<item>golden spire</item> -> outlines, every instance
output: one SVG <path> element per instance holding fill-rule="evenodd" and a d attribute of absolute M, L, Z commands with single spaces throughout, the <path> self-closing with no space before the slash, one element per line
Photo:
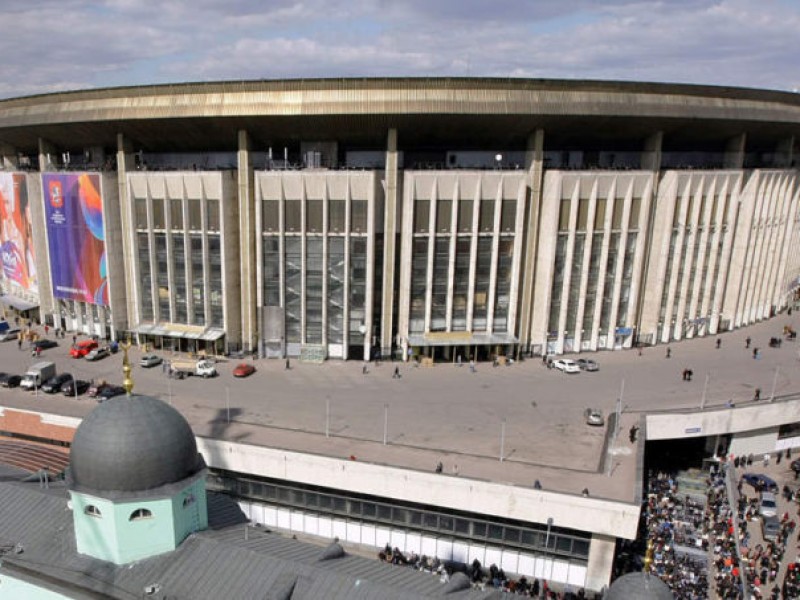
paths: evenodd
<path fill-rule="evenodd" d="M 132 370 L 130 364 L 128 356 L 128 350 L 132 347 L 130 336 L 128 336 L 126 343 L 120 343 L 119 345 L 122 349 L 124 354 L 123 359 L 123 369 L 124 375 L 123 386 L 125 389 L 128 396 L 130 396 L 132 392 L 134 384 L 131 375 Z"/>
<path fill-rule="evenodd" d="M 647 543 L 647 547 L 646 554 L 644 560 L 644 572 L 649 574 L 650 572 L 654 557 L 654 547 L 653 540 L 649 539 Z"/>

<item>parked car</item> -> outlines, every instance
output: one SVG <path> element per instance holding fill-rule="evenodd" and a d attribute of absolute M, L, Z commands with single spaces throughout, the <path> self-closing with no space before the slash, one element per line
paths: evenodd
<path fill-rule="evenodd" d="M 20 330 L 17 328 L 10 328 L 0 332 L 0 342 L 10 341 L 16 339 L 20 334 Z"/>
<path fill-rule="evenodd" d="M 596 361 L 591 359 L 581 358 L 576 361 L 578 365 L 581 370 L 590 371 L 599 371 L 599 366 Z"/>
<path fill-rule="evenodd" d="M 573 360 L 569 359 L 557 359 L 553 361 L 553 367 L 565 373 L 580 373 L 580 368 L 577 363 Z"/>
<path fill-rule="evenodd" d="M 54 394 L 58 392 L 65 383 L 72 380 L 72 375 L 68 373 L 61 373 L 53 376 L 48 379 L 42 384 L 41 389 L 44 392 L 50 394 Z"/>
<path fill-rule="evenodd" d="M 587 408 L 584 413 L 586 424 L 594 426 L 603 426 L 605 422 L 604 417 L 602 410 L 595 408 Z"/>
<path fill-rule="evenodd" d="M 22 379 L 22 375 L 11 374 L 7 374 L 4 378 L 0 378 L 0 386 L 7 388 L 14 388 L 19 387 Z"/>
<path fill-rule="evenodd" d="M 98 347 L 98 343 L 94 340 L 83 340 L 77 343 L 72 346 L 69 352 L 70 356 L 74 358 L 81 358 L 86 356 L 90 352 Z"/>
<path fill-rule="evenodd" d="M 73 396 L 85 394 L 90 386 L 90 382 L 85 380 L 79 380 L 71 379 L 63 384 L 60 390 L 63 395 L 68 396 Z"/>
<path fill-rule="evenodd" d="M 33 342 L 32 348 L 34 351 L 39 350 L 43 350 L 59 346 L 55 340 L 44 338 L 45 339 L 40 339 Z"/>
<path fill-rule="evenodd" d="M 163 362 L 163 358 L 155 354 L 150 353 L 142 356 L 140 360 L 140 366 L 146 368 L 150 368 L 158 365 Z"/>
<path fill-rule="evenodd" d="M 256 371 L 256 369 L 253 365 L 246 363 L 241 363 L 233 369 L 233 376 L 239 378 L 246 377 L 250 375 Z"/>
<path fill-rule="evenodd" d="M 767 476 L 762 474 L 748 473 L 743 474 L 741 479 L 758 491 L 776 492 L 778 488 L 777 484 L 774 480 Z"/>
<path fill-rule="evenodd" d="M 109 399 L 126 393 L 126 391 L 124 387 L 116 385 L 107 385 L 97 394 L 98 401 L 102 402 Z"/>
<path fill-rule="evenodd" d="M 775 541 L 782 527 L 776 515 L 762 518 L 762 533 L 764 540 L 771 541 Z"/>
<path fill-rule="evenodd" d="M 109 347 L 97 347 L 89 352 L 84 358 L 88 361 L 95 361 L 110 356 L 111 353 Z"/>
<path fill-rule="evenodd" d="M 775 494 L 766 491 L 762 493 L 759 508 L 759 514 L 763 517 L 773 517 L 777 516 L 777 500 Z"/>

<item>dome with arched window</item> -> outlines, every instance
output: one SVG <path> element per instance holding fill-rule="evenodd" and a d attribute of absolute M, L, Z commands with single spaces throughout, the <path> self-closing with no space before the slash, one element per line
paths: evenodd
<path fill-rule="evenodd" d="M 70 488 L 79 491 L 114 492 L 132 492 L 148 490 L 183 480 L 199 472 L 206 465 L 197 450 L 194 435 L 187 421 L 177 410 L 158 399 L 142 395 L 114 397 L 101 404 L 88 415 L 77 429 L 72 445 L 70 461 Z"/>

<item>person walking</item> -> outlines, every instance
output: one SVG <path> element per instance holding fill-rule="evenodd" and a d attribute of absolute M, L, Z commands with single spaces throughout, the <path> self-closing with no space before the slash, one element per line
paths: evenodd
<path fill-rule="evenodd" d="M 666 349 L 666 357 L 667 359 L 671 358 L 671 349 L 672 348 L 668 347 Z"/>
<path fill-rule="evenodd" d="M 397 367 L 396 365 L 393 373 L 393 377 L 394 379 L 398 379 L 401 377 L 399 369 L 398 365 Z"/>
<path fill-rule="evenodd" d="M 475 373 L 476 371 L 474 359 L 471 359 L 469 364 L 470 372 Z"/>
<path fill-rule="evenodd" d="M 286 358 L 285 365 L 285 370 L 290 370 L 290 359 L 288 358 Z"/>
<path fill-rule="evenodd" d="M 746 349 L 749 349 L 752 341 L 750 336 L 748 336 L 745 341 L 745 345 Z"/>
<path fill-rule="evenodd" d="M 760 388 L 756 388 L 754 392 L 754 396 L 753 400 L 755 401 L 759 401 L 761 398 L 761 392 Z"/>
<path fill-rule="evenodd" d="M 716 349 L 720 349 L 721 345 L 721 340 L 722 339 L 718 338 L 716 340 Z"/>

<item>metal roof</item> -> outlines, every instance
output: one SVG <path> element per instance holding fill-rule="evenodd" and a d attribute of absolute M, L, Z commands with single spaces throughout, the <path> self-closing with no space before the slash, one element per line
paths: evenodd
<path fill-rule="evenodd" d="M 352 555 L 320 561 L 325 548 L 243 524 L 245 517 L 232 500 L 224 495 L 208 494 L 210 529 L 190 536 L 175 551 L 137 562 L 120 566 L 77 554 L 71 512 L 67 508 L 67 490 L 62 484 L 43 491 L 34 484 L 0 483 L 0 548 L 12 548 L 19 543 L 22 553 L 8 552 L 2 556 L 1 571 L 32 583 L 63 591 L 76 598 L 96 598 L 98 594 L 113 599 L 141 598 L 146 587 L 157 588 L 155 598 L 219 599 L 280 598 L 295 600 L 339 599 L 412 600 L 428 598 L 481 599 L 495 598 L 498 593 L 467 589 L 446 594 L 446 587 L 437 576 Z"/>
<path fill-rule="evenodd" d="M 289 143 L 293 141 L 335 139 L 354 146 L 383 148 L 388 127 L 397 127 L 403 144 L 427 144 L 434 140 L 446 139 L 477 143 L 525 144 L 528 132 L 540 127 L 585 139 L 588 128 L 594 136 L 639 137 L 658 131 L 676 135 L 697 136 L 707 132 L 719 139 L 746 131 L 749 137 L 800 135 L 800 94 L 752 89 L 650 83 L 521 79 L 449 78 L 386 78 L 216 82 L 110 88 L 33 96 L 0 101 L 0 140 L 20 150 L 37 151 L 39 137 L 66 148 L 100 144 L 115 147 L 119 132 L 145 150 L 237 149 L 237 130 L 246 130 L 258 145 Z"/>

